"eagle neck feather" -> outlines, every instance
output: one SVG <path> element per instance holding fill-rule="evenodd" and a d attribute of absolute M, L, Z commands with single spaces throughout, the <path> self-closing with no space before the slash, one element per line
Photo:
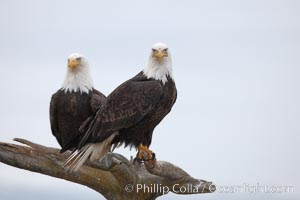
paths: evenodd
<path fill-rule="evenodd" d="M 86 65 L 85 67 L 80 67 L 77 69 L 72 71 L 69 69 L 68 69 L 65 80 L 63 84 L 62 90 L 66 91 L 64 93 L 71 92 L 89 93 L 89 91 L 93 89 L 93 84 L 92 79 L 90 75 L 89 69 Z"/>
<path fill-rule="evenodd" d="M 169 76 L 172 80 L 174 80 L 173 77 L 172 64 L 170 54 L 169 56 L 165 58 L 161 61 L 160 62 L 150 56 L 148 65 L 146 67 L 143 71 L 143 73 L 148 79 L 151 78 L 162 81 L 163 85 L 164 84 L 168 81 L 167 77 Z"/>

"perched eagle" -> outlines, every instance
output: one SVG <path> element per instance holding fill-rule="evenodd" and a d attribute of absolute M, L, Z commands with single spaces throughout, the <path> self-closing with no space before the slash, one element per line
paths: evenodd
<path fill-rule="evenodd" d="M 82 131 L 86 131 L 85 129 L 89 124 L 96 112 L 104 102 L 106 98 L 103 94 L 93 88 L 93 85 L 89 70 L 88 62 L 82 55 L 75 53 L 69 56 L 67 73 L 62 88 L 53 94 L 50 105 L 50 120 L 52 133 L 56 138 L 61 147 L 61 152 L 68 150 L 72 150 L 77 147 L 78 144 L 81 140 L 84 134 L 78 130 L 81 126 Z"/>
<path fill-rule="evenodd" d="M 148 158 L 152 159 L 154 155 L 149 149 L 152 139 L 152 135 L 155 128 L 170 111 L 176 100 L 177 93 L 172 71 L 172 67 L 171 56 L 167 46 L 162 43 L 157 43 L 152 46 L 151 54 L 146 68 L 131 79 L 125 82 L 115 89 L 108 97 L 97 113 L 84 136 L 78 146 L 78 150 L 71 155 L 63 165 L 73 171 L 77 171 L 89 157 L 91 161 L 102 159 L 110 149 L 112 145 L 117 146 L 123 144 L 136 147 L 138 151 L 136 158 L 143 161 L 142 150 L 148 154 Z"/>

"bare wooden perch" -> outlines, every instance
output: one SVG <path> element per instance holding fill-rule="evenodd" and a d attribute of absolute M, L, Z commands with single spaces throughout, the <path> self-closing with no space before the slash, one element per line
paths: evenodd
<path fill-rule="evenodd" d="M 71 152 L 60 154 L 58 149 L 47 147 L 22 139 L 16 139 L 14 140 L 26 145 L 18 145 L 6 143 L 0 143 L 0 161 L 11 166 L 63 179 L 84 185 L 102 194 L 106 199 L 113 200 L 124 200 L 143 199 L 151 200 L 170 192 L 178 194 L 186 194 L 209 193 L 215 191 L 215 186 L 210 182 L 194 178 L 178 167 L 170 163 L 163 161 L 158 161 L 150 163 L 146 162 L 143 164 L 136 162 L 129 161 L 120 154 L 110 153 L 100 162 L 96 163 L 87 163 L 76 173 L 70 173 L 62 167 L 62 164 Z"/>

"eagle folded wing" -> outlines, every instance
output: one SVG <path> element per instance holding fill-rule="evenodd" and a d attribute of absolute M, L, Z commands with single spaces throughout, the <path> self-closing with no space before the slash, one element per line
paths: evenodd
<path fill-rule="evenodd" d="M 104 95 L 100 92 L 97 90 L 93 89 L 90 100 L 90 104 L 93 114 L 93 115 L 87 118 L 81 125 L 79 129 L 79 130 L 81 133 L 85 133 L 88 129 L 90 125 L 90 124 L 93 120 L 96 115 L 97 112 L 104 103 L 105 103 L 106 99 L 105 95 Z"/>
<path fill-rule="evenodd" d="M 56 109 L 58 98 L 58 93 L 54 93 L 56 94 L 53 94 L 51 99 L 50 106 L 50 121 L 52 134 L 55 136 L 59 144 L 62 146 L 62 142 L 60 137 L 58 136 L 60 135 L 59 132 L 59 128 L 57 118 L 57 107 Z"/>
<path fill-rule="evenodd" d="M 109 95 L 105 103 L 98 112 L 96 116 L 82 140 L 77 148 L 80 148 L 89 142 L 100 142 L 106 139 L 112 134 L 117 131 L 121 129 L 130 127 L 137 123 L 151 110 L 152 110 L 160 98 L 163 92 L 162 85 L 157 81 L 153 80 L 149 80 L 137 81 L 129 80 L 120 86 Z"/>
<path fill-rule="evenodd" d="M 93 88 L 93 93 L 90 100 L 90 103 L 93 113 L 96 113 L 97 111 L 105 101 L 106 99 L 106 97 L 100 92 L 94 89 Z"/>

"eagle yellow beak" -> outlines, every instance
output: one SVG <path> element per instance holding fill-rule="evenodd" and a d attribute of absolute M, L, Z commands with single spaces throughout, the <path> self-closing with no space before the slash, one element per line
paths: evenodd
<path fill-rule="evenodd" d="M 159 60 L 160 60 L 164 57 L 167 57 L 168 56 L 166 52 L 160 49 L 155 52 L 154 53 L 154 57 L 155 57 Z"/>
<path fill-rule="evenodd" d="M 74 59 L 70 59 L 68 63 L 68 67 L 72 70 L 78 65 L 78 62 Z"/>

